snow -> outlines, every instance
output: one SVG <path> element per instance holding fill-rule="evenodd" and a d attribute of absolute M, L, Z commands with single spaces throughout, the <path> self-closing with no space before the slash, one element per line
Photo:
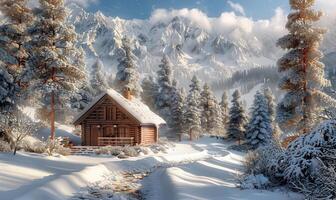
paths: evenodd
<path fill-rule="evenodd" d="M 297 195 L 283 191 L 240 190 L 236 187 L 237 179 L 237 175 L 241 174 L 243 158 L 244 154 L 226 150 L 228 145 L 220 140 L 216 140 L 211 138 L 203 138 L 199 141 L 195 142 L 186 142 L 178 143 L 166 153 L 152 154 L 144 156 L 130 158 L 122 160 L 114 157 L 102 157 L 86 156 L 48 157 L 44 155 L 20 152 L 19 151 L 17 157 L 7 153 L 0 153 L 0 169 L 7 169 L 0 172 L 0 194 L 3 200 L 27 200 L 31 199 L 38 200 L 54 200 L 68 199 L 77 195 L 80 191 L 85 190 L 88 185 L 96 183 L 102 183 L 108 175 L 109 180 L 115 180 L 115 177 L 119 177 L 126 172 L 153 172 L 148 177 L 144 178 L 141 182 L 146 199 L 164 200 L 193 199 L 235 199 L 298 199 Z"/>
<path fill-rule="evenodd" d="M 173 200 L 191 199 L 204 200 L 208 199 L 215 200 L 220 200 L 224 199 L 233 200 L 255 199 L 264 200 L 282 200 L 301 199 L 300 195 L 283 191 L 249 190 L 242 190 L 236 187 L 238 177 L 242 172 L 242 166 L 243 154 L 236 152 L 226 150 L 226 145 L 210 139 L 203 139 L 197 146 L 207 151 L 212 157 L 208 159 L 198 161 L 180 166 L 157 170 L 148 177 L 143 180 L 144 189 L 147 199 Z M 222 152 L 222 154 L 218 154 L 218 152 Z"/>
<path fill-rule="evenodd" d="M 165 120 L 150 110 L 148 106 L 143 103 L 138 99 L 134 97 L 130 100 L 129 100 L 125 98 L 119 93 L 112 89 L 110 89 L 98 96 L 93 102 L 88 105 L 86 109 L 81 112 L 76 118 L 75 116 L 74 122 L 75 122 L 93 106 L 102 98 L 106 95 L 108 95 L 114 100 L 122 107 L 125 109 L 142 124 L 153 124 L 158 126 L 162 124 L 166 124 Z"/>

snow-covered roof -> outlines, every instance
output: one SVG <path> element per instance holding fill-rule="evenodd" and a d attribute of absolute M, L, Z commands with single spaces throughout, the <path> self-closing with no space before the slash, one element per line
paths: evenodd
<path fill-rule="evenodd" d="M 122 107 L 128 112 L 136 119 L 142 124 L 153 124 L 155 125 L 166 124 L 165 120 L 163 119 L 158 115 L 149 109 L 150 108 L 138 99 L 134 97 L 130 100 L 127 99 L 119 93 L 112 89 L 110 89 L 105 92 L 101 94 L 97 97 L 80 113 L 75 117 L 74 122 L 75 123 L 84 115 L 97 103 L 106 95 L 108 95 L 118 104 Z"/>

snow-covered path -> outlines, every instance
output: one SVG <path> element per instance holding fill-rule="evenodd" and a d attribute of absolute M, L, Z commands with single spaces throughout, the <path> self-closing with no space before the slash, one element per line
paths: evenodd
<path fill-rule="evenodd" d="M 241 174 L 242 168 L 242 162 L 243 158 L 241 153 L 232 151 L 227 151 L 227 145 L 223 144 L 212 139 L 204 139 L 194 144 L 194 145 L 207 151 L 211 155 L 211 158 L 176 167 L 162 168 L 154 172 L 142 181 L 143 187 L 142 191 L 145 195 L 146 199 L 153 200 L 217 200 L 227 199 L 230 200 L 245 200 L 249 199 L 268 200 L 283 200 L 300 199 L 299 195 L 292 193 L 288 193 L 285 191 L 277 191 L 245 190 L 240 190 L 236 185 L 238 175 Z"/>
<path fill-rule="evenodd" d="M 284 199 L 299 199 L 299 197 L 279 191 L 274 192 L 255 190 L 241 190 L 236 187 L 237 175 L 241 173 L 242 167 L 243 154 L 227 150 L 228 145 L 219 140 L 205 137 L 198 141 L 192 142 L 177 143 L 174 148 L 170 149 L 167 154 L 161 153 L 120 160 L 112 157 L 81 156 L 49 157 L 42 155 L 19 152 L 17 156 L 0 152 L 0 199 L 9 200 L 62 200 L 72 198 L 85 193 L 88 185 L 114 185 L 118 181 L 124 184 L 129 184 L 124 178 L 124 174 L 150 173 L 148 177 L 144 178 L 140 186 L 142 195 L 145 199 L 154 200 L 207 199 L 256 199 L 260 200 L 267 199 L 277 200 Z M 107 192 L 114 194 L 115 188 Z M 129 183 L 133 185 L 132 178 Z M 104 198 L 109 200 L 115 198 Z"/>

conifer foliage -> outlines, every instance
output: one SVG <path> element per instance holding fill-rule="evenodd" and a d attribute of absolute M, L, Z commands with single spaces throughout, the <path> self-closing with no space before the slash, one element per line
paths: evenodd
<path fill-rule="evenodd" d="M 228 121 L 229 115 L 228 117 L 229 113 L 229 104 L 227 94 L 225 91 L 222 96 L 220 104 L 221 114 L 222 127 L 225 129 L 226 126 Z"/>
<path fill-rule="evenodd" d="M 292 131 L 302 134 L 309 132 L 314 125 L 319 122 L 318 115 L 320 115 L 322 103 L 333 102 L 329 97 L 321 91 L 322 87 L 327 85 L 328 81 L 324 77 L 324 64 L 319 61 L 323 55 L 318 49 L 320 43 L 325 30 L 314 26 L 314 23 L 320 19 L 322 13 L 312 9 L 315 0 L 290 0 L 290 4 L 292 11 L 289 15 L 286 27 L 290 33 L 278 40 L 277 45 L 283 49 L 288 51 L 282 58 L 278 60 L 278 66 L 279 70 L 283 75 L 279 87 L 287 92 L 278 106 L 277 116 L 280 127 L 285 130 Z"/>
<path fill-rule="evenodd" d="M 201 104 L 200 104 L 202 112 L 201 122 L 202 124 L 202 128 L 205 132 L 214 134 L 218 129 L 221 122 L 219 121 L 220 119 L 220 110 L 216 98 L 212 92 L 208 84 L 206 82 L 201 93 Z"/>
<path fill-rule="evenodd" d="M 197 77 L 193 75 L 192 82 L 190 85 L 190 88 L 189 93 L 187 97 L 186 107 L 185 118 L 186 125 L 188 130 L 192 129 L 194 130 L 201 131 L 201 121 L 200 96 L 200 92 L 201 90 L 199 81 Z"/>
<path fill-rule="evenodd" d="M 115 85 L 119 91 L 119 92 L 123 92 L 127 89 L 131 90 L 131 94 L 137 97 L 139 96 L 142 91 L 139 81 L 140 76 L 137 68 L 134 61 L 135 57 L 133 54 L 130 46 L 130 42 L 128 38 L 123 38 L 122 43 L 122 47 L 124 54 L 124 56 L 119 60 L 118 71 L 116 76 Z"/>
<path fill-rule="evenodd" d="M 157 94 L 158 96 L 159 87 L 155 79 L 151 76 L 144 78 L 141 84 L 142 89 L 141 98 L 151 109 L 155 109 L 155 105 Z"/>
<path fill-rule="evenodd" d="M 36 11 L 37 19 L 32 26 L 29 31 L 32 36 L 31 43 L 31 57 L 29 61 L 29 66 L 24 74 L 25 81 L 30 83 L 30 88 L 36 92 L 31 93 L 40 100 L 39 102 L 43 108 L 50 105 L 51 138 L 53 139 L 55 129 L 54 125 L 55 113 L 55 104 L 64 105 L 70 100 L 71 96 L 81 85 L 82 80 L 85 79 L 85 72 L 84 67 L 78 60 L 79 51 L 76 47 L 76 34 L 73 27 L 66 23 L 67 14 L 63 0 L 39 0 L 40 6 Z"/>
<path fill-rule="evenodd" d="M 251 110 L 251 117 L 247 127 L 246 134 L 246 142 L 252 146 L 253 148 L 257 148 L 260 146 L 265 145 L 270 143 L 272 139 L 272 132 L 273 134 L 272 126 L 272 122 L 270 116 L 269 108 L 267 99 L 266 98 L 262 93 L 258 92 L 255 94 L 253 106 Z"/>
<path fill-rule="evenodd" d="M 26 47 L 26 43 L 29 39 L 29 36 L 27 32 L 27 27 L 32 23 L 33 19 L 33 15 L 31 10 L 27 6 L 27 0 L 0 0 L 0 11 L 5 15 L 6 19 L 5 23 L 0 26 L 0 91 L 0 106 L 2 109 L 2 111 L 12 108 L 17 98 L 19 90 L 19 76 L 25 66 L 29 54 Z"/>
<path fill-rule="evenodd" d="M 169 119 L 170 114 L 171 102 L 172 79 L 172 69 L 171 64 L 167 57 L 167 56 L 164 55 L 159 66 L 159 70 L 157 72 L 157 76 L 159 88 L 159 91 L 156 100 L 156 108 L 165 119 L 169 122 L 172 119 Z"/>
<path fill-rule="evenodd" d="M 102 62 L 98 58 L 92 66 L 92 74 L 91 81 L 90 79 L 92 89 L 95 90 L 95 94 L 99 94 L 107 90 L 109 87 L 105 77 L 102 71 L 104 67 Z"/>
<path fill-rule="evenodd" d="M 181 90 L 179 89 L 178 89 L 176 80 L 173 80 L 173 82 L 171 94 L 171 127 L 178 133 L 182 133 L 184 130 L 184 115 L 183 117 L 184 111 L 184 106 L 185 100 Z"/>
<path fill-rule="evenodd" d="M 239 140 L 239 143 L 244 137 L 245 131 L 245 127 L 247 122 L 247 118 L 241 99 L 240 101 L 241 96 L 239 91 L 237 89 L 233 94 L 231 103 L 232 103 L 229 114 L 229 119 L 227 127 L 227 132 L 228 138 L 232 139 Z"/>

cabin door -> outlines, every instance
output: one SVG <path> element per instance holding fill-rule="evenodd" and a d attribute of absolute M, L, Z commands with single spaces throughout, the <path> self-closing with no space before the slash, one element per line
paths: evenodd
<path fill-rule="evenodd" d="M 98 146 L 98 137 L 100 134 L 99 135 L 100 131 L 100 128 L 95 125 L 92 125 L 91 128 L 90 141 L 90 145 L 93 146 Z"/>

